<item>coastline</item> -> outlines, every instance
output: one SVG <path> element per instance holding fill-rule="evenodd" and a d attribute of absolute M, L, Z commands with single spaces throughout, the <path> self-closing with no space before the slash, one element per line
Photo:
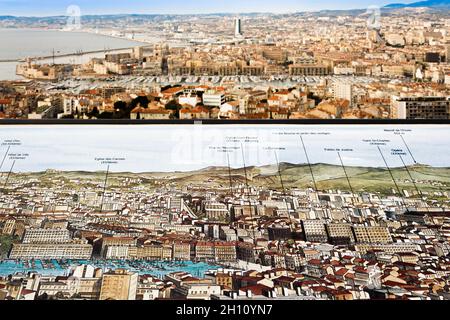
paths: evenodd
<path fill-rule="evenodd" d="M 114 39 L 129 42 L 131 46 L 116 45 L 112 48 L 96 49 L 87 49 L 86 52 L 68 52 L 57 55 L 55 55 L 55 59 L 63 60 L 75 57 L 87 57 L 105 52 L 121 52 L 125 50 L 130 50 L 136 46 L 132 45 L 141 46 L 151 45 L 150 43 L 139 41 L 129 39 L 125 37 L 121 37 L 103 33 L 97 33 L 92 30 L 85 29 L 73 31 L 60 29 L 36 28 L 0 28 L 0 31 L 21 31 L 58 32 L 68 34 L 76 34 L 101 37 L 105 39 Z M 16 68 L 19 63 L 25 62 L 27 57 L 23 56 L 19 57 L 11 57 L 5 56 L 5 58 L 0 58 L 0 81 L 12 81 L 25 79 L 16 74 Z M 53 58 L 53 55 L 46 54 L 42 56 L 32 56 L 33 60 L 38 60 L 44 62 Z M 60 61 L 61 63 L 65 63 L 64 61 Z"/>

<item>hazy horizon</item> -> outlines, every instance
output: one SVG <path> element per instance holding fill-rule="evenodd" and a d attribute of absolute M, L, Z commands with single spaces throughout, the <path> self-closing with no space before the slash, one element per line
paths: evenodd
<path fill-rule="evenodd" d="M 113 171 L 110 166 L 109 175 L 132 174 L 164 174 L 191 173 L 195 172 L 206 171 L 209 169 L 214 169 L 219 168 L 228 169 L 228 166 L 222 165 L 216 166 L 206 166 L 199 169 L 171 171 L 173 170 L 159 171 L 132 171 L 128 170 L 124 171 Z M 72 173 L 76 172 L 87 173 L 106 173 L 106 169 L 94 170 L 69 170 L 49 168 L 46 169 L 33 171 L 25 170 L 18 171 L 14 169 L 11 174 L 33 174 L 43 173 L 48 171 L 52 171 L 66 173 Z M 383 165 L 375 166 L 353 165 L 343 165 L 347 168 L 359 168 L 372 169 L 389 170 Z M 415 164 L 410 163 L 406 165 L 408 168 L 420 166 L 438 169 L 450 169 L 450 166 L 435 166 L 421 163 Z M 314 167 L 322 165 L 336 167 L 342 168 L 342 164 L 332 164 L 324 162 L 322 163 L 311 163 L 311 166 Z M 295 166 L 308 166 L 310 165 L 306 162 L 295 163 L 283 161 L 279 165 L 287 164 Z M 277 166 L 277 164 L 274 160 L 274 163 L 262 165 L 258 165 L 246 166 L 247 169 L 252 168 L 259 168 L 271 166 Z M 404 165 L 398 165 L 396 166 L 388 166 L 392 171 L 397 169 L 404 170 Z M 10 171 L 5 164 L 5 167 L 0 170 L 0 174 L 6 174 Z M 231 170 L 243 170 L 244 166 L 238 167 L 229 166 Z M 405 156 L 406 159 L 409 156 Z"/>
<path fill-rule="evenodd" d="M 175 15 L 204 14 L 275 13 L 285 13 L 328 10 L 364 9 L 373 5 L 382 7 L 394 3 L 412 3 L 417 1 L 371 0 L 365 0 L 359 1 L 355 0 L 343 1 L 319 0 L 313 2 L 304 0 L 286 0 L 276 1 L 262 0 L 230 1 L 218 0 L 213 2 L 204 0 L 173 0 L 169 2 L 160 0 L 154 0 L 150 2 L 143 0 L 117 1 L 98 0 L 94 2 L 86 0 L 73 1 L 69 0 L 42 0 L 38 1 L 30 0 L 0 0 L 0 16 L 35 17 L 65 16 L 68 7 L 72 5 L 80 6 L 82 15 L 107 15 L 130 14 L 171 14 Z"/>
<path fill-rule="evenodd" d="M 105 171 L 108 165 L 95 159 L 113 157 L 125 158 L 110 166 L 111 172 L 157 173 L 186 172 L 217 166 L 226 167 L 228 152 L 231 168 L 243 168 L 243 161 L 240 147 L 243 140 L 246 167 L 276 164 L 275 151 L 278 155 L 279 162 L 296 163 L 307 163 L 301 144 L 299 133 L 303 135 L 311 163 L 315 164 L 322 163 L 341 165 L 337 153 L 323 150 L 327 148 L 353 148 L 353 152 L 341 151 L 345 166 L 355 166 L 380 168 L 385 167 L 376 148 L 361 139 L 387 139 L 392 141 L 385 146 L 381 146 L 390 167 L 394 168 L 403 166 L 398 156 L 391 155 L 391 149 L 406 149 L 400 138 L 384 129 L 404 128 L 400 126 L 339 126 L 313 125 L 309 126 L 295 125 L 284 126 L 276 125 L 229 125 L 225 127 L 206 125 L 199 126 L 181 125 L 174 127 L 169 125 L 141 126 L 112 125 L 107 127 L 93 126 L 81 130 L 78 125 L 56 126 L 41 125 L 37 126 L 5 126 L 0 128 L 0 136 L 5 140 L 15 139 L 20 141 L 21 146 L 12 146 L 9 154 L 28 153 L 26 159 L 17 161 L 13 171 L 30 172 L 41 172 L 50 169 L 64 171 Z M 405 138 L 411 149 L 417 162 L 435 167 L 450 167 L 450 154 L 441 153 L 439 157 L 432 156 L 443 150 L 449 144 L 445 126 L 419 125 L 405 127 L 413 130 L 406 133 Z M 8 172 L 13 162 L 11 156 L 6 159 L 1 171 Z M 410 154 L 405 154 L 404 159 L 407 165 L 413 164 Z M 0 148 L 0 155 L 3 159 L 7 147 L 3 144 Z"/>

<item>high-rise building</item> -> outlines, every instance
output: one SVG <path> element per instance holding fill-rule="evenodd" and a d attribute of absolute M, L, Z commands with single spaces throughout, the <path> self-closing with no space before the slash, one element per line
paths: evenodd
<path fill-rule="evenodd" d="M 450 63 L 450 44 L 446 44 L 446 62 L 449 63 Z"/>
<path fill-rule="evenodd" d="M 440 119 L 444 120 L 450 119 L 450 100 L 445 97 L 394 97 L 392 98 L 391 109 L 391 117 L 394 119 Z"/>
<path fill-rule="evenodd" d="M 240 18 L 236 18 L 234 24 L 235 22 L 235 36 L 237 37 L 242 36 L 243 32 L 242 31 L 242 23 Z"/>
<path fill-rule="evenodd" d="M 112 272 L 104 273 L 102 281 L 100 295 L 100 300 L 135 300 L 137 291 L 138 273 L 132 273 L 122 269 L 118 269 Z"/>
<path fill-rule="evenodd" d="M 352 106 L 353 98 L 353 87 L 351 83 L 342 81 L 338 81 L 333 84 L 334 98 L 337 99 L 342 99 L 347 100 L 350 102 L 350 106 Z"/>

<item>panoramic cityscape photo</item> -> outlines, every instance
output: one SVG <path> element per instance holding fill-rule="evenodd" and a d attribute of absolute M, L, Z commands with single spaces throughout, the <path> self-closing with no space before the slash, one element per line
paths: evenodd
<path fill-rule="evenodd" d="M 19 119 L 295 119 L 449 119 L 450 50 L 448 1 L 427 1 L 401 5 L 379 0 L 367 1 L 304 1 L 284 0 L 279 2 L 250 0 L 242 1 L 129 1 L 125 3 L 81 0 L 74 4 L 69 1 L 0 1 L 0 118 Z"/>

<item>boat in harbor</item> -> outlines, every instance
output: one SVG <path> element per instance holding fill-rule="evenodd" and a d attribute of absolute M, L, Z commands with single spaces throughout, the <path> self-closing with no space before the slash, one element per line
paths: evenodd
<path fill-rule="evenodd" d="M 0 276 L 7 276 L 18 272 L 20 273 L 35 272 L 44 275 L 66 275 L 70 274 L 70 270 L 77 266 L 84 265 L 89 265 L 101 269 L 106 272 L 120 268 L 123 268 L 141 274 L 149 274 L 156 277 L 163 276 L 172 272 L 187 272 L 193 274 L 199 272 L 202 274 L 208 270 L 218 268 L 220 266 L 199 261 L 182 261 L 162 260 L 158 261 L 152 260 L 116 260 L 112 261 L 96 259 L 96 260 L 23 260 L 20 264 L 18 260 L 7 260 L 1 261 L 0 268 Z"/>

